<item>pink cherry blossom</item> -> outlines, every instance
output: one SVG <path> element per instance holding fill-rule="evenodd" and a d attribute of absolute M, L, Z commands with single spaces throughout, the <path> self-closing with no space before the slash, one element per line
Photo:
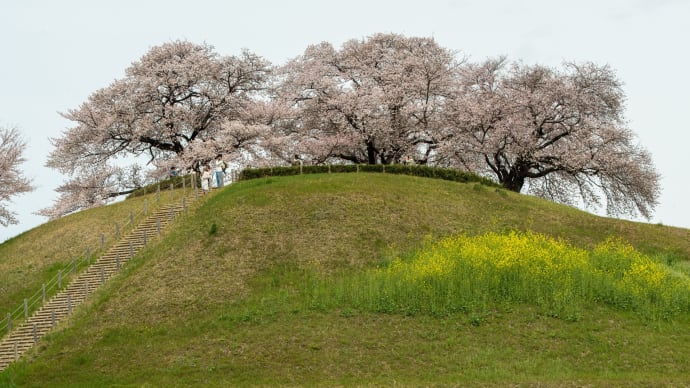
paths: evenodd
<path fill-rule="evenodd" d="M 5 226 L 18 223 L 14 213 L 9 208 L 8 202 L 16 195 L 32 191 L 33 189 L 30 181 L 21 169 L 21 164 L 26 161 L 23 155 L 27 145 L 16 128 L 0 128 L 0 225 Z"/>

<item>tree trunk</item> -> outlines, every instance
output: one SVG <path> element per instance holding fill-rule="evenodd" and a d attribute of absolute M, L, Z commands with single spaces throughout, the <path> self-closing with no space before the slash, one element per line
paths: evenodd
<path fill-rule="evenodd" d="M 519 173 L 514 170 L 504 176 L 508 177 L 506 179 L 500 182 L 503 187 L 511 191 L 519 193 L 524 185 L 525 181 L 525 175 Z"/>
<path fill-rule="evenodd" d="M 375 148 L 372 143 L 367 143 L 367 150 L 368 164 L 372 165 L 376 164 L 377 160 L 377 153 Z"/>

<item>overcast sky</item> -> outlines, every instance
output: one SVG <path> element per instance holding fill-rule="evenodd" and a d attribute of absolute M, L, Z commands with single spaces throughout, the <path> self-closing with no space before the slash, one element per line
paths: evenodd
<path fill-rule="evenodd" d="M 651 222 L 690 228 L 690 204 L 685 198 L 689 183 L 686 169 L 690 164 L 690 125 L 683 115 L 690 109 L 690 49 L 690 0 L 476 0 L 314 1 L 132 0 L 103 1 L 85 0 L 0 0 L 0 126 L 16 126 L 28 142 L 26 175 L 34 180 L 36 191 L 14 198 L 10 206 L 18 215 L 20 224 L 0 229 L 0 242 L 47 221 L 31 213 L 50 204 L 58 195 L 53 191 L 66 178 L 43 166 L 51 149 L 48 137 L 58 137 L 71 123 L 57 114 L 79 106 L 90 94 L 124 75 L 124 70 L 153 46 L 179 39 L 211 44 L 222 55 L 238 55 L 244 47 L 279 65 L 303 52 L 308 45 L 326 41 L 337 47 L 349 39 L 362 39 L 375 33 L 399 33 L 408 36 L 434 37 L 441 46 L 458 51 L 475 61 L 501 55 L 530 64 L 559 65 L 565 60 L 588 61 L 611 65 L 625 85 L 629 126 L 639 136 L 639 142 L 651 152 L 656 166 L 663 178 L 660 203 Z"/>

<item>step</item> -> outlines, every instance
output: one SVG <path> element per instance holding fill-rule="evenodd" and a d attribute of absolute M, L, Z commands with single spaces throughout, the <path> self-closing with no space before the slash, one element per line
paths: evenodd
<path fill-rule="evenodd" d="M 12 332 L 0 339 L 0 372 L 35 344 L 34 328 L 39 339 L 49 331 L 81 303 L 88 299 L 88 294 L 94 291 L 110 277 L 118 272 L 118 260 L 120 266 L 124 265 L 130 258 L 147 245 L 143 241 L 158 237 L 164 228 L 171 223 L 182 213 L 189 208 L 180 204 L 163 207 L 149 215 L 147 219 L 142 221 L 128 234 L 115 243 L 111 248 L 78 274 L 75 278 L 16 328 Z M 188 203 L 192 202 L 192 198 L 186 198 Z"/>

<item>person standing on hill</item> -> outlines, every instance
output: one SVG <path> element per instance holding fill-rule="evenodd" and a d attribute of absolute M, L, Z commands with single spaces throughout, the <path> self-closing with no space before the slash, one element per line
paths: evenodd
<path fill-rule="evenodd" d="M 201 179 L 201 185 L 202 189 L 206 194 L 211 186 L 212 177 L 211 170 L 210 166 L 206 165 L 205 165 L 202 172 Z"/>
<path fill-rule="evenodd" d="M 222 160 L 222 156 L 223 155 L 219 154 L 216 156 L 214 174 L 215 172 L 216 187 L 219 188 L 223 186 L 223 177 L 227 164 Z"/>

